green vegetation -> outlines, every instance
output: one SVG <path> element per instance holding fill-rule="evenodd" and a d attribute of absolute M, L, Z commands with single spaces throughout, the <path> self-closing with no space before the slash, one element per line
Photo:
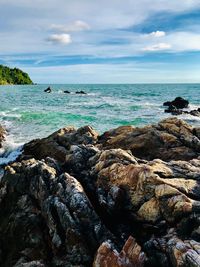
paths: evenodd
<path fill-rule="evenodd" d="M 30 78 L 28 74 L 24 72 L 17 68 L 14 68 L 12 69 L 8 67 L 1 65 L 0 66 L 0 85 L 15 84 L 33 84 L 33 83 Z"/>

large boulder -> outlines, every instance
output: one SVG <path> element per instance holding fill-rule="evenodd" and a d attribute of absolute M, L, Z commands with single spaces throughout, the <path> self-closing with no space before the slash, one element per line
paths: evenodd
<path fill-rule="evenodd" d="M 47 157 L 51 157 L 57 160 L 62 164 L 65 160 L 66 154 L 72 145 L 84 144 L 85 145 L 89 144 L 93 144 L 97 141 L 98 134 L 93 128 L 89 126 L 85 126 L 78 129 L 76 129 L 73 127 L 67 127 L 59 130 L 54 133 L 46 138 L 34 140 L 24 145 L 23 153 L 21 158 L 30 158 L 34 157 L 36 159 L 43 159 Z"/>
<path fill-rule="evenodd" d="M 141 128 L 129 126 L 123 126 L 116 129 L 111 130 L 105 133 L 99 137 L 99 147 L 104 149 L 117 148 L 121 148 L 127 150 L 131 150 L 134 156 L 144 159 L 151 160 L 157 158 L 168 161 L 173 159 L 180 160 L 189 160 L 198 157 L 200 154 L 200 140 L 198 136 L 196 136 L 196 132 L 194 128 L 185 122 L 174 117 L 166 119 L 155 125 L 151 125 Z"/>

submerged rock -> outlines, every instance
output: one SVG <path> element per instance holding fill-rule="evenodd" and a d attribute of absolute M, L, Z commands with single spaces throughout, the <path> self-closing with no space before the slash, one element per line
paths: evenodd
<path fill-rule="evenodd" d="M 86 96 L 87 93 L 81 90 L 82 91 L 76 91 L 76 94 L 85 94 Z"/>
<path fill-rule="evenodd" d="M 25 145 L 23 155 L 14 163 L 7 167 L 0 183 L 0 266 L 6 267 L 33 266 L 39 267 L 48 266 L 62 267 L 75 266 L 84 267 L 89 266 L 112 267 L 175 267 L 200 266 L 200 129 L 192 127 L 183 121 L 176 118 L 169 118 L 155 125 L 151 125 L 141 128 L 126 126 L 111 130 L 99 136 L 93 128 L 87 126 L 77 129 L 70 127 L 63 128 L 46 138 L 35 140 Z"/>

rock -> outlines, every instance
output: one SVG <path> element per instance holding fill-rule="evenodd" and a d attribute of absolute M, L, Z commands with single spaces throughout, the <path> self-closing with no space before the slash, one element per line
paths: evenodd
<path fill-rule="evenodd" d="M 184 266 L 185 267 L 189 266 L 196 267 L 200 266 L 200 255 L 199 251 L 200 247 L 200 243 L 192 240 L 182 240 L 176 236 L 176 232 L 172 229 L 167 235 L 161 238 L 153 238 L 145 243 L 144 249 L 146 252 L 148 260 L 147 266 L 165 266 L 180 267 Z"/>
<path fill-rule="evenodd" d="M 180 217 L 200 211 L 200 185 L 198 181 L 198 175 L 200 172 L 200 160 L 198 160 L 187 162 L 176 162 L 165 163 L 159 160 L 151 161 L 147 163 L 141 163 L 133 157 L 128 164 L 127 159 L 127 155 L 123 155 L 123 159 L 118 157 L 119 150 L 106 151 L 100 152 L 97 162 L 93 169 L 94 174 L 98 176 L 97 183 L 97 188 L 99 203 L 111 216 L 118 214 L 134 213 L 133 224 L 135 219 L 139 221 L 156 224 L 156 223 L 164 220 L 170 224 L 176 221 Z M 194 171 L 189 177 L 187 174 L 190 169 Z"/>
<path fill-rule="evenodd" d="M 64 164 L 67 151 L 70 150 L 71 145 L 86 144 L 93 144 L 97 141 L 98 134 L 95 130 L 88 126 L 77 129 L 77 130 L 73 127 L 68 127 L 61 129 L 53 134 L 46 138 L 34 140 L 24 146 L 23 153 L 21 158 L 27 158 L 27 157 L 31 158 L 33 157 L 37 159 L 43 159 L 47 157 L 50 157 Z"/>
<path fill-rule="evenodd" d="M 189 104 L 189 101 L 184 99 L 182 97 L 178 97 L 176 98 L 172 101 L 170 101 L 172 102 L 168 101 L 162 104 L 165 106 L 170 106 L 168 107 L 173 106 L 176 108 L 179 109 L 187 108 Z"/>
<path fill-rule="evenodd" d="M 155 125 L 146 126 L 142 128 L 127 126 L 123 126 L 113 130 L 106 132 L 99 137 L 99 147 L 104 149 L 119 148 L 127 150 L 131 150 L 134 156 L 138 157 L 143 159 L 150 160 L 157 158 L 167 161 L 175 159 L 178 160 L 187 160 L 198 157 L 200 154 L 200 140 L 195 134 L 195 128 L 192 127 L 185 122 L 176 118 L 168 118 Z"/>
<path fill-rule="evenodd" d="M 142 251 L 141 253 L 141 248 L 132 237 L 129 237 L 121 252 L 119 253 L 114 249 L 112 247 L 112 243 L 111 245 L 108 241 L 103 243 L 99 248 L 93 264 L 93 267 L 100 267 L 98 266 L 105 267 L 132 267 L 130 266 L 139 267 L 144 267 L 145 255 Z"/>
<path fill-rule="evenodd" d="M 86 96 L 87 93 L 81 90 L 82 91 L 76 91 L 76 94 L 85 94 Z"/>
<path fill-rule="evenodd" d="M 112 234 L 107 230 L 94 210 L 80 183 L 73 177 L 66 173 L 58 176 L 57 171 L 43 162 L 32 159 L 19 163 L 15 163 L 7 167 L 0 188 L 0 246 L 4 256 L 1 261 L 1 266 L 87 266 L 92 263 L 95 252 L 102 242 L 108 239 L 112 238 Z"/>
<path fill-rule="evenodd" d="M 51 87 L 48 87 L 48 88 L 44 90 L 44 92 L 49 93 L 53 92 L 52 91 Z"/>
<path fill-rule="evenodd" d="M 200 110 L 198 108 L 197 110 L 193 110 L 189 112 L 190 115 L 200 117 Z"/>
<path fill-rule="evenodd" d="M 70 94 L 70 91 L 66 90 L 62 92 L 69 94 Z"/>
<path fill-rule="evenodd" d="M 7 267 L 16 266 L 41 267 L 45 266 L 66 267 L 106 266 L 125 267 L 139 266 L 152 267 L 175 267 L 200 266 L 200 134 L 200 129 L 191 126 L 185 122 L 176 118 L 168 118 L 155 125 L 151 125 L 140 128 L 136 127 L 126 126 L 111 130 L 100 136 L 89 126 L 79 128 L 67 127 L 56 132 L 46 138 L 35 140 L 25 145 L 23 154 L 16 162 L 6 167 L 5 172 L 0 181 L 0 266 Z"/>
<path fill-rule="evenodd" d="M 169 108 L 164 111 L 167 113 L 171 113 L 173 115 L 180 115 L 184 113 L 184 111 L 176 108 L 174 105 L 171 105 L 168 107 Z"/>
<path fill-rule="evenodd" d="M 0 124 L 0 149 L 2 146 L 3 141 L 5 141 L 6 131 Z"/>
<path fill-rule="evenodd" d="M 177 109 L 175 106 L 171 105 L 173 106 L 169 106 L 169 108 L 164 111 L 167 113 L 171 113 L 173 115 L 178 116 L 176 115 L 188 114 L 193 116 L 200 117 L 200 111 L 199 109 L 195 110 L 185 111 L 186 110 Z"/>
<path fill-rule="evenodd" d="M 173 115 L 178 116 L 176 115 L 188 114 L 194 116 L 200 117 L 200 108 L 199 108 L 195 110 L 186 111 L 181 109 L 188 108 L 189 103 L 188 100 L 186 100 L 180 97 L 177 97 L 176 99 L 170 102 L 170 101 L 163 103 L 164 106 L 168 106 L 167 110 L 166 108 L 165 111 L 167 113 L 171 113 Z"/>

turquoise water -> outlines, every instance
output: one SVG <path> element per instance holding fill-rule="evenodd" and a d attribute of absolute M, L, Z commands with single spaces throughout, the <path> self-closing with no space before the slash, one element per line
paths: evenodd
<path fill-rule="evenodd" d="M 52 85 L 53 92 L 49 94 L 42 91 L 49 85 L 17 86 L 0 86 L 0 97 L 1 101 L 0 112 L 0 123 L 7 127 L 8 135 L 6 149 L 0 153 L 5 156 L 5 151 L 11 151 L 23 143 L 38 137 L 44 137 L 62 127 L 72 125 L 79 127 L 85 125 L 90 125 L 100 132 L 123 125 L 132 125 L 139 126 L 156 122 L 168 116 L 164 111 L 163 102 L 173 99 L 179 95 L 189 100 L 193 109 L 199 105 L 200 95 L 200 84 L 150 84 L 152 85 L 143 84 L 139 85 Z M 193 125 L 200 125 L 200 119 L 186 115 L 188 116 L 181 116 Z M 86 95 L 76 95 L 75 91 L 82 90 L 88 93 Z M 66 94 L 62 92 L 68 89 L 72 94 Z"/>

